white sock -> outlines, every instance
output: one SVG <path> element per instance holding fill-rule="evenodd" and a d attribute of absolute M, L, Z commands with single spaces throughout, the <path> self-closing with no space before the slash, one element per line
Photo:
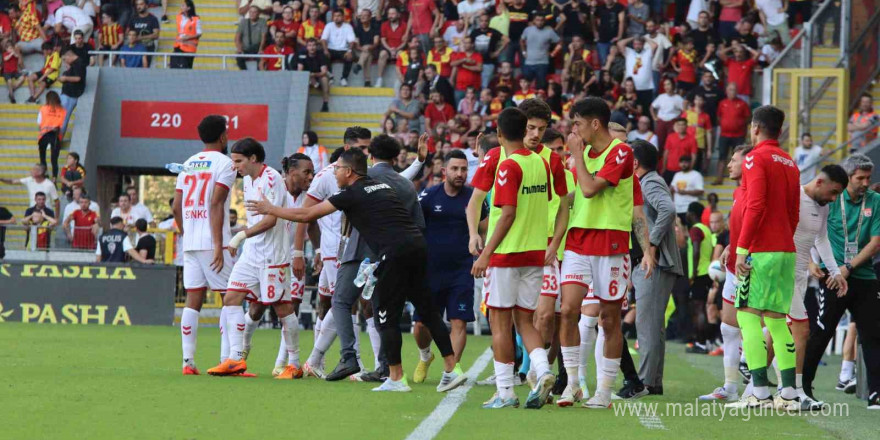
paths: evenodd
<path fill-rule="evenodd" d="M 566 347 L 561 347 L 561 352 L 563 364 L 568 377 L 568 385 L 576 385 L 577 383 L 574 375 L 578 373 L 580 360 L 580 346 L 576 346 Z"/>
<path fill-rule="evenodd" d="M 243 340 L 243 349 L 247 351 L 251 350 L 253 336 L 255 332 L 259 325 L 259 321 L 255 321 L 251 318 L 249 313 L 246 313 L 244 318 L 245 320 L 245 328 Z"/>
<path fill-rule="evenodd" d="M 742 396 L 746 396 L 754 394 L 754 387 L 753 382 L 754 381 L 750 380 L 743 392 Z"/>
<path fill-rule="evenodd" d="M 770 393 L 767 386 L 753 386 L 753 393 L 756 398 L 761 399 L 766 399 L 770 397 Z"/>
<path fill-rule="evenodd" d="M 194 358 L 196 349 L 197 335 L 199 319 L 199 311 L 191 308 L 184 308 L 182 312 L 180 327 L 182 344 L 183 357 L 184 361 L 194 362 Z"/>
<path fill-rule="evenodd" d="M 723 363 L 725 379 L 724 388 L 728 393 L 737 393 L 739 377 L 739 361 L 738 356 L 742 341 L 741 330 L 737 327 L 722 323 L 720 328 L 723 339 L 723 348 L 724 352 L 723 359 Z"/>
<path fill-rule="evenodd" d="M 803 399 L 807 397 L 803 389 L 802 378 L 803 380 L 803 374 L 796 374 L 796 390 L 800 398 Z"/>
<path fill-rule="evenodd" d="M 777 379 L 777 385 L 778 389 L 782 389 L 782 381 L 781 372 L 778 366 L 775 356 L 773 357 L 772 363 Z"/>
<path fill-rule="evenodd" d="M 324 355 L 335 339 L 336 335 L 336 331 L 333 313 L 331 309 L 325 316 L 321 325 L 321 332 L 309 357 L 308 362 L 311 366 L 318 366 L 324 360 Z"/>
<path fill-rule="evenodd" d="M 580 336 L 580 345 L 578 371 L 578 378 L 582 377 L 586 378 L 586 370 L 588 355 L 593 351 L 597 338 L 597 332 L 596 328 L 598 321 L 598 317 L 592 317 L 581 314 L 578 325 Z"/>
<path fill-rule="evenodd" d="M 299 326 L 298 317 L 293 312 L 291 314 L 283 318 L 281 318 L 283 339 L 288 357 L 288 365 L 299 367 Z"/>
<path fill-rule="evenodd" d="M 496 385 L 499 397 L 505 399 L 509 399 L 515 397 L 513 390 L 514 363 L 506 363 L 495 361 L 494 366 L 496 378 Z"/>
<path fill-rule="evenodd" d="M 229 335 L 230 345 L 230 358 L 234 360 L 241 360 L 244 340 L 245 322 L 243 307 L 239 305 L 237 306 L 223 306 L 227 311 L 227 318 L 226 327 Z"/>
<path fill-rule="evenodd" d="M 420 361 L 425 362 L 429 361 L 431 358 L 431 350 L 430 345 L 426 348 L 419 348 L 419 353 Z"/>
<path fill-rule="evenodd" d="M 356 354 L 356 358 L 360 369 L 363 370 L 364 368 L 361 358 L 360 347 L 360 331 L 358 315 L 355 314 L 351 316 L 353 326 L 354 338 L 355 338 L 354 347 Z"/>
<path fill-rule="evenodd" d="M 371 318 L 367 320 L 367 331 L 370 341 L 372 349 L 374 356 L 374 369 L 378 369 L 380 365 L 379 360 L 379 354 L 381 347 L 381 339 L 378 331 L 375 325 L 375 320 Z"/>
<path fill-rule="evenodd" d="M 314 324 L 313 331 L 314 343 L 317 343 L 318 335 L 319 337 L 322 328 L 322 324 L 323 320 L 319 315 L 316 319 L 315 326 Z"/>
<path fill-rule="evenodd" d="M 604 329 L 600 326 L 598 329 L 596 342 L 595 347 L 594 355 L 596 364 L 596 379 L 598 384 L 603 376 L 603 362 L 605 358 L 604 356 L 605 334 Z"/>
<path fill-rule="evenodd" d="M 598 384 L 596 394 L 602 396 L 603 398 L 610 399 L 610 395 L 613 387 L 616 380 L 617 374 L 620 368 L 620 358 L 608 359 L 610 358 L 603 358 L 602 363 L 602 373 L 601 380 Z"/>
<path fill-rule="evenodd" d="M 854 371 L 855 362 L 852 360 L 843 360 L 842 363 L 840 372 L 839 377 L 839 382 L 846 382 L 852 379 Z"/>
<path fill-rule="evenodd" d="M 222 307 L 221 310 L 219 322 L 219 327 L 221 335 L 221 343 L 220 362 L 222 362 L 229 357 L 229 335 L 227 330 L 226 332 L 226 311 L 225 307 Z"/>
<path fill-rule="evenodd" d="M 278 352 L 275 365 L 277 367 L 282 367 L 288 364 L 288 354 L 285 341 L 283 328 L 280 333 L 281 335 Z"/>
<path fill-rule="evenodd" d="M 792 387 L 785 387 L 781 389 L 780 394 L 782 398 L 790 400 L 795 398 L 799 396 L 799 395 L 796 389 Z"/>
<path fill-rule="evenodd" d="M 537 377 L 541 377 L 543 375 L 551 372 L 548 360 L 547 351 L 543 348 L 536 348 L 529 353 L 529 356 L 531 363 L 534 367 Z"/>

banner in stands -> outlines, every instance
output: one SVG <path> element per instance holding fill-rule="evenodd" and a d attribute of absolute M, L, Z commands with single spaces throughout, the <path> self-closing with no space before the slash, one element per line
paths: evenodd
<path fill-rule="evenodd" d="M 139 138 L 193 140 L 199 140 L 197 126 L 206 115 L 216 114 L 224 116 L 228 122 L 228 139 L 235 140 L 247 137 L 252 137 L 259 141 L 265 142 L 268 138 L 268 105 L 199 103 L 152 101 L 136 101 L 122 100 L 121 105 L 121 113 L 120 136 L 124 138 Z"/>
<path fill-rule="evenodd" d="M 3 287 L 0 296 L 0 322 L 19 322 L 41 324 L 91 324 L 127 326 L 134 325 L 168 325 L 174 322 L 174 292 L 176 281 L 176 271 L 174 266 L 134 266 L 68 263 L 56 262 L 47 263 L 33 262 L 2 262 L 0 266 L 0 283 Z"/>

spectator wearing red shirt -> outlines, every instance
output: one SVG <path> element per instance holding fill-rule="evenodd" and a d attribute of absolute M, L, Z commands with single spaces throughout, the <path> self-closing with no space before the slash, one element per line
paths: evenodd
<path fill-rule="evenodd" d="M 276 71 L 283 70 L 287 56 L 292 54 L 293 52 L 292 48 L 288 45 L 288 41 L 286 37 L 286 33 L 283 30 L 279 29 L 275 31 L 274 36 L 275 44 L 267 47 L 263 50 L 263 54 L 268 55 L 282 55 L 285 57 L 277 58 L 264 58 L 260 59 L 260 69 L 267 71 Z"/>
<path fill-rule="evenodd" d="M 98 212 L 90 210 L 91 201 L 89 196 L 84 193 L 80 196 L 79 204 L 81 209 L 75 211 L 64 220 L 64 231 L 74 248 L 81 249 L 92 249 L 96 246 L 95 235 L 100 217 Z M 73 223 L 73 235 L 71 238 L 71 223 Z"/>
<path fill-rule="evenodd" d="M 728 83 L 733 83 L 737 85 L 738 94 L 740 98 L 747 103 L 751 101 L 752 87 L 752 74 L 756 66 L 758 66 L 757 59 L 760 53 L 746 45 L 734 42 L 731 46 L 719 52 L 719 58 L 725 63 Z M 733 50 L 733 59 L 728 55 Z"/>
<path fill-rule="evenodd" d="M 481 85 L 481 76 L 483 60 L 481 54 L 474 51 L 473 39 L 467 36 L 462 39 L 463 52 L 455 52 L 452 56 L 450 64 L 453 69 L 453 75 L 455 79 L 455 106 L 465 95 L 468 87 L 472 87 L 476 90 L 479 90 Z"/>
<path fill-rule="evenodd" d="M 723 181 L 723 171 L 728 159 L 728 153 L 739 145 L 744 143 L 748 125 L 751 115 L 748 104 L 737 97 L 737 84 L 730 83 L 725 87 L 726 98 L 721 100 L 718 105 L 717 114 L 720 129 L 720 133 L 718 141 L 719 159 L 717 167 L 717 177 L 714 183 L 720 185 Z"/>
<path fill-rule="evenodd" d="M 433 131 L 437 124 L 441 123 L 445 123 L 454 118 L 455 112 L 451 104 L 446 103 L 442 94 L 435 90 L 432 90 L 430 94 L 431 101 L 427 106 L 424 113 L 425 123 L 428 129 Z"/>
<path fill-rule="evenodd" d="M 683 48 L 678 49 L 671 59 L 671 63 L 674 70 L 678 72 L 677 83 L 678 88 L 686 93 L 690 92 L 696 85 L 696 73 L 697 53 L 694 46 L 694 40 L 690 37 L 686 37 L 683 41 Z"/>
<path fill-rule="evenodd" d="M 270 35 L 275 35 L 279 31 L 283 32 L 285 39 L 285 45 L 293 49 L 295 48 L 297 40 L 297 35 L 302 23 L 294 18 L 294 9 L 290 6 L 285 6 L 282 11 L 282 18 L 272 22 L 270 28 Z"/>
<path fill-rule="evenodd" d="M 406 43 L 409 37 L 410 31 L 409 23 L 401 21 L 399 10 L 394 6 L 387 8 L 387 20 L 380 26 L 380 49 L 378 63 L 378 79 L 375 85 L 377 87 L 382 87 L 381 79 L 389 60 L 397 60 L 399 53 L 406 50 Z"/>
<path fill-rule="evenodd" d="M 427 51 L 431 45 L 430 33 L 438 28 L 441 18 L 441 14 L 433 0 L 410 0 L 408 3 L 408 10 L 412 35 L 418 37 L 422 50 Z"/>
<path fill-rule="evenodd" d="M 673 127 L 674 133 L 668 136 L 665 141 L 662 163 L 662 175 L 667 184 L 671 182 L 676 172 L 681 170 L 680 163 L 680 159 L 684 156 L 694 157 L 697 152 L 697 143 L 694 135 L 688 132 L 687 127 L 687 120 L 683 118 L 679 118 L 675 120 Z"/>

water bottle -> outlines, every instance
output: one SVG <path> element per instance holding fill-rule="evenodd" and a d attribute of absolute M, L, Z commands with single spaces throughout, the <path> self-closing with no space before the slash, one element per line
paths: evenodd
<path fill-rule="evenodd" d="M 373 274 L 376 265 L 373 264 L 369 266 L 371 268 L 368 279 L 364 287 L 362 294 L 362 299 L 369 300 L 372 296 L 375 286 L 377 279 Z"/>
<path fill-rule="evenodd" d="M 368 269 L 370 265 L 370 260 L 371 259 L 367 258 L 360 264 L 356 278 L 354 279 L 354 283 L 356 287 L 362 287 L 366 284 L 368 275 L 369 277 Z"/>
<path fill-rule="evenodd" d="M 188 173 L 192 171 L 192 166 L 178 163 L 169 163 L 165 165 L 166 169 L 173 174 Z"/>

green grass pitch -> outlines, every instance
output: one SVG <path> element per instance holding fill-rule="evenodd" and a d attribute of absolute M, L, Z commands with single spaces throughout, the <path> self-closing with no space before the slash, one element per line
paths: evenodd
<path fill-rule="evenodd" d="M 183 377 L 180 373 L 180 331 L 174 327 L 112 327 L 45 325 L 0 323 L 0 345 L 6 353 L 0 391 L 0 439 L 217 439 L 221 438 L 403 439 L 412 433 L 445 396 L 434 391 L 443 365 L 438 361 L 433 365 L 426 384 L 412 384 L 412 394 L 372 394 L 373 384 L 344 382 L 328 383 L 311 378 L 293 381 L 272 380 L 271 373 L 279 340 L 279 331 L 261 330 L 256 333 L 248 369 L 260 376 L 256 378 Z M 666 403 L 694 404 L 696 396 L 707 393 L 722 382 L 721 358 L 686 354 L 680 344 L 668 344 L 664 396 L 642 398 L 639 403 L 658 404 L 657 418 L 641 418 L 631 413 L 547 406 L 541 410 L 513 409 L 490 411 L 479 407 L 494 391 L 491 387 L 475 386 L 436 438 L 441 439 L 547 439 L 573 438 L 630 439 L 754 439 L 758 438 L 859 439 L 876 438 L 877 414 L 866 410 L 865 402 L 833 390 L 841 359 L 828 357 L 829 366 L 819 367 L 817 396 L 830 402 L 848 404 L 848 414 L 742 417 L 711 415 L 674 415 L 667 412 Z M 197 362 L 203 373 L 218 362 L 220 336 L 216 327 L 200 328 Z M 489 337 L 470 337 L 462 364 L 466 371 L 490 345 Z M 418 355 L 411 337 L 404 334 L 404 369 L 411 376 Z M 304 361 L 312 345 L 312 332 L 301 332 L 301 355 Z M 371 369 L 373 363 L 367 335 L 361 334 L 366 366 Z M 336 365 L 338 345 L 333 346 L 327 360 L 328 369 Z M 528 390 L 520 386 L 515 390 L 523 403 Z M 698 406 L 700 413 L 712 408 L 706 404 Z M 488 376 L 492 364 L 478 376 Z M 614 403 L 621 409 L 631 404 Z"/>

